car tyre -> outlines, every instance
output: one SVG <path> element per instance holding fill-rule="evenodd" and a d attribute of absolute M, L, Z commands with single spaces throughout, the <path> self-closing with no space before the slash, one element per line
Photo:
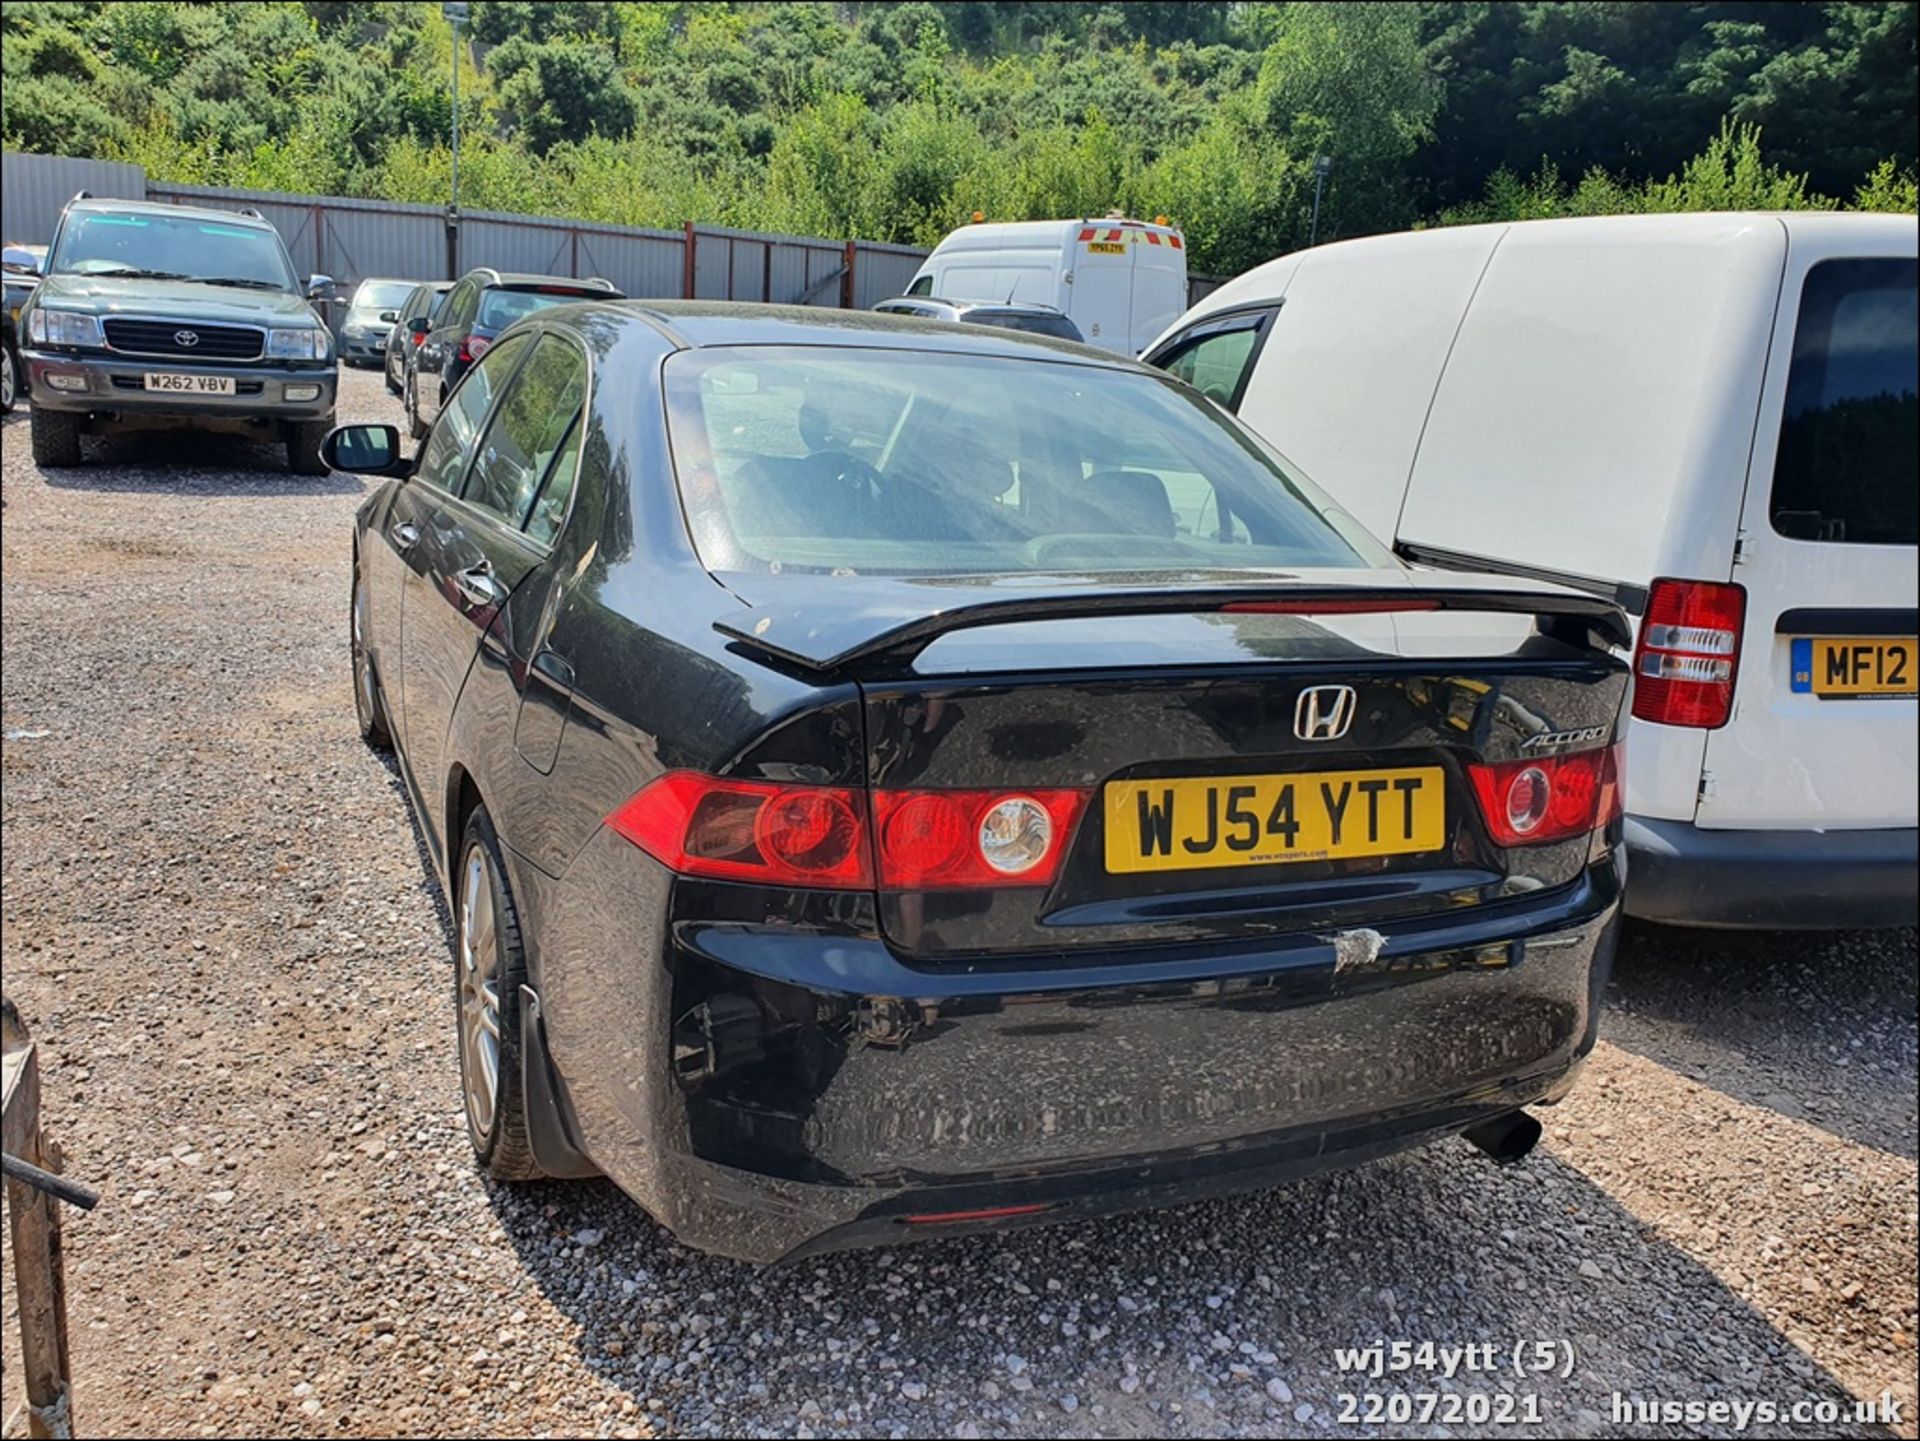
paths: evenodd
<path fill-rule="evenodd" d="M 484 805 L 476 806 L 466 824 L 452 873 L 455 917 L 455 983 L 462 1101 L 469 1137 L 478 1160 L 495 1179 L 510 1181 L 535 1180 L 545 1174 L 533 1155 L 525 1104 L 520 1036 L 520 989 L 526 980 L 526 964 L 518 916 L 493 823 Z"/>
<path fill-rule="evenodd" d="M 48 410 L 40 406 L 34 406 L 30 416 L 31 453 L 34 464 L 43 467 L 70 467 L 82 463 L 81 434 L 83 417 L 78 414 Z"/>
<path fill-rule="evenodd" d="M 334 417 L 329 416 L 313 421 L 291 422 L 285 427 L 285 441 L 288 467 L 291 473 L 303 476 L 323 476 L 330 473 L 330 469 L 320 455 L 320 446 L 334 426 Z"/>
<path fill-rule="evenodd" d="M 368 589 L 356 554 L 355 574 L 350 610 L 350 658 L 353 676 L 357 722 L 362 739 L 372 748 L 383 751 L 392 749 L 391 730 L 377 675 L 374 670 L 366 642 L 368 630 Z"/>
<path fill-rule="evenodd" d="M 424 438 L 428 429 L 419 418 L 417 403 L 417 380 L 415 374 L 409 373 L 405 382 L 404 405 L 409 434 L 416 441 Z"/>
<path fill-rule="evenodd" d="M 384 385 L 389 394 L 398 397 L 401 393 L 401 386 L 394 380 L 392 363 L 390 359 L 385 359 L 382 363 Z"/>
<path fill-rule="evenodd" d="M 18 398 L 18 390 L 23 371 L 15 348 L 10 339 L 0 344 L 0 415 L 12 414 Z"/>

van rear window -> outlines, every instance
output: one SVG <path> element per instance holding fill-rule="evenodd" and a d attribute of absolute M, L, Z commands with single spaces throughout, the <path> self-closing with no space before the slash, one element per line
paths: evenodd
<path fill-rule="evenodd" d="M 1914 545 L 1920 537 L 1920 495 L 1913 480 L 1920 467 L 1920 313 L 1915 299 L 1918 268 L 1914 259 L 1835 259 L 1812 266 L 1802 289 L 1771 496 L 1771 520 L 1776 532 L 1795 539 L 1838 543 Z"/>

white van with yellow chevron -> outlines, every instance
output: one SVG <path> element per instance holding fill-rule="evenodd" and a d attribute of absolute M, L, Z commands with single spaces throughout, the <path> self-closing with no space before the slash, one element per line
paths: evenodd
<path fill-rule="evenodd" d="M 1024 302 L 1049 306 L 1071 317 L 1089 343 L 1134 358 L 1187 308 L 1187 257 L 1180 231 L 1162 220 L 1147 223 L 1115 215 L 1090 219 L 971 224 L 945 237 L 920 269 L 906 294 L 953 301 Z"/>

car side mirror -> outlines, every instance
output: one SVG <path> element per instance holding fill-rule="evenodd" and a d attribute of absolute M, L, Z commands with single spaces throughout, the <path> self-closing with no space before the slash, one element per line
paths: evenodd
<path fill-rule="evenodd" d="M 416 317 L 408 322 L 407 326 L 409 333 L 417 337 L 424 337 L 431 329 L 430 320 L 426 317 Z"/>
<path fill-rule="evenodd" d="M 335 427 L 326 437 L 320 446 L 320 456 L 330 468 L 353 474 L 398 475 L 405 471 L 398 428 L 389 424 L 360 424 Z"/>
<path fill-rule="evenodd" d="M 336 283 L 333 277 L 317 273 L 309 276 L 307 284 L 307 294 L 310 299 L 331 298 Z"/>
<path fill-rule="evenodd" d="M 380 322 L 391 324 L 397 322 L 398 318 L 398 312 L 392 310 L 380 311 L 378 318 Z"/>

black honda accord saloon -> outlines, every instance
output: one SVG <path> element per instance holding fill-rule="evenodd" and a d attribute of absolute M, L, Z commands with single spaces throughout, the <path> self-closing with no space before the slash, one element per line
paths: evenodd
<path fill-rule="evenodd" d="M 1460 1132 L 1500 1160 L 1521 1156 L 1540 1131 L 1523 1107 L 1560 1098 L 1593 1044 L 1623 881 L 1616 729 L 1628 678 L 1624 617 L 1606 600 L 1505 577 L 1409 570 L 1230 415 L 1164 373 L 1049 338 L 884 316 L 774 307 L 618 302 L 545 309 L 504 333 L 458 386 L 413 458 L 387 425 L 336 429 L 323 451 L 334 468 L 382 478 L 356 516 L 350 641 L 360 729 L 393 745 L 453 915 L 461 1088 L 473 1146 L 496 1178 L 606 1174 L 687 1245 L 747 1261 L 1068 1218 L 1258 1187 Z"/>

